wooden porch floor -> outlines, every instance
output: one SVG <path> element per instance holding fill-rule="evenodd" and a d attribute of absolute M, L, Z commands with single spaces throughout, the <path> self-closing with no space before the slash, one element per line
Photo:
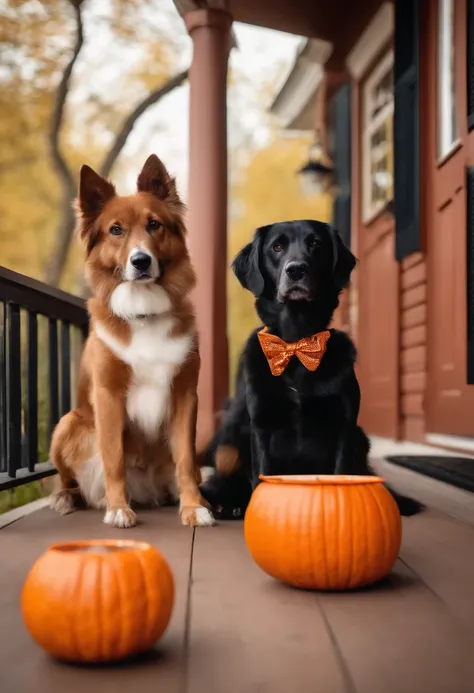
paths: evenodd
<path fill-rule="evenodd" d="M 141 661 L 113 667 L 77 668 L 52 661 L 31 641 L 22 624 L 19 607 L 20 588 L 33 561 L 53 542 L 84 538 L 117 537 L 121 532 L 103 526 L 99 512 L 84 511 L 62 518 L 42 509 L 0 530 L 0 690 L 4 693 L 117 693 L 135 691 L 142 693 L 399 693 L 474 693 L 474 529 L 433 511 L 405 521 L 402 553 L 393 575 L 383 585 L 357 593 L 321 594 L 298 591 L 284 586 L 265 576 L 252 562 L 245 548 L 241 522 L 193 531 L 180 527 L 175 509 L 140 512 L 141 525 L 125 535 L 153 542 L 168 557 L 177 581 L 177 601 L 171 625 L 155 652 Z"/>

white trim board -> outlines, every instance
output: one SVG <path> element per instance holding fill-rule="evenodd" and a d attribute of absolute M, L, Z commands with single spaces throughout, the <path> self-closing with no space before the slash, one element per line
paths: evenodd
<path fill-rule="evenodd" d="M 394 7 L 392 2 L 385 2 L 376 13 L 349 54 L 346 60 L 346 65 L 351 76 L 355 80 L 359 80 L 365 75 L 376 56 L 392 38 L 394 29 Z"/>
<path fill-rule="evenodd" d="M 445 434 L 427 433 L 425 437 L 430 444 L 447 447 L 456 450 L 472 452 L 473 457 L 474 455 L 474 438 L 449 435 Z M 449 454 L 447 450 L 444 454 Z M 464 454 L 460 456 L 469 456 Z"/>
<path fill-rule="evenodd" d="M 381 437 L 373 436 L 371 439 L 371 446 L 370 457 L 381 459 L 391 455 L 415 455 L 438 456 L 452 456 L 453 452 L 439 446 L 440 442 L 438 440 L 438 446 L 406 441 L 398 441 Z M 471 455 L 465 452 L 456 453 L 457 457 L 474 458 L 474 454 Z M 443 438 L 448 438 L 448 436 L 443 436 Z"/>
<path fill-rule="evenodd" d="M 303 44 L 287 76 L 277 94 L 270 108 L 270 112 L 281 120 L 284 128 L 294 129 L 294 124 L 298 124 L 298 119 L 314 98 L 323 76 L 325 63 L 333 51 L 333 45 L 326 41 L 315 39 L 307 39 Z M 314 125 L 311 118 L 306 131 L 313 131 Z"/>

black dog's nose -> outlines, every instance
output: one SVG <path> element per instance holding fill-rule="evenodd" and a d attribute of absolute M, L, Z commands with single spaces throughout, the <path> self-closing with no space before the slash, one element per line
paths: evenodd
<path fill-rule="evenodd" d="M 150 255 L 144 252 L 138 252 L 133 254 L 130 260 L 131 263 L 134 268 L 142 272 L 148 270 L 151 264 L 151 259 Z"/>
<path fill-rule="evenodd" d="M 300 280 L 307 274 L 308 267 L 305 263 L 291 262 L 286 266 L 285 270 L 290 279 L 296 281 Z"/>

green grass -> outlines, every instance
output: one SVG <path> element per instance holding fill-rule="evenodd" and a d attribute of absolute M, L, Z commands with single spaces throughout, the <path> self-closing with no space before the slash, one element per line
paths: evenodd
<path fill-rule="evenodd" d="M 0 515 L 8 511 L 22 506 L 45 496 L 45 490 L 43 485 L 38 481 L 13 488 L 8 490 L 0 491 Z"/>

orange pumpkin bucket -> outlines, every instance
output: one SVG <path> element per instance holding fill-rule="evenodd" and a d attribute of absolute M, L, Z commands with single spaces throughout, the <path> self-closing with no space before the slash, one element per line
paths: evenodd
<path fill-rule="evenodd" d="M 383 479 L 372 476 L 336 476 L 296 475 L 292 476 L 260 476 L 262 483 L 256 488 L 246 512 L 244 523 L 246 544 L 256 564 L 270 576 L 296 587 L 323 590 L 343 590 L 356 588 L 376 582 L 391 572 L 399 553 L 401 542 L 401 517 L 395 501 L 383 485 Z"/>
<path fill-rule="evenodd" d="M 170 620 L 174 601 L 174 583 L 171 571 L 164 557 L 152 546 L 144 542 L 98 540 L 94 541 L 81 541 L 54 545 L 36 561 L 27 578 L 22 592 L 21 605 L 24 622 L 33 639 L 52 656 L 67 661 L 81 663 L 96 663 L 120 660 L 146 651 L 162 636 Z"/>

